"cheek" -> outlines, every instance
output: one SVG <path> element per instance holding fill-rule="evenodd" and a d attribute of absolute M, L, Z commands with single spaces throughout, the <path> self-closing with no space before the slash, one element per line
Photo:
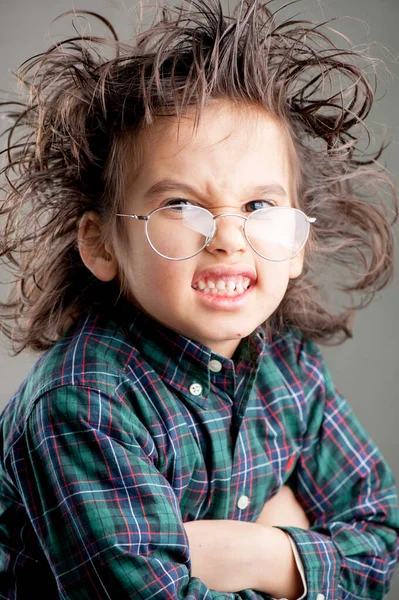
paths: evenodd
<path fill-rule="evenodd" d="M 278 262 L 265 261 L 258 267 L 258 277 L 260 280 L 262 286 L 266 287 L 269 294 L 273 294 L 274 291 L 278 295 L 285 291 L 288 285 L 290 274 L 290 261 Z"/>
<path fill-rule="evenodd" d="M 170 301 L 177 301 L 187 289 L 187 285 L 191 285 L 191 271 L 188 264 L 180 263 L 175 263 L 158 256 L 147 244 L 143 247 L 136 241 L 136 243 L 131 243 L 129 248 L 128 259 L 126 254 L 121 260 L 121 264 L 128 290 L 131 298 L 137 301 L 141 304 L 148 303 L 160 303 L 160 297 L 166 305 Z"/>

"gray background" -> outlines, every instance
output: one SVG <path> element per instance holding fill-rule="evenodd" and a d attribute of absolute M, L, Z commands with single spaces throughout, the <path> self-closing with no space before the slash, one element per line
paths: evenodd
<path fill-rule="evenodd" d="M 399 323 L 397 316 L 399 288 L 399 276 L 394 283 L 380 294 L 373 304 L 358 314 L 354 339 L 339 347 L 323 349 L 325 356 L 338 386 L 348 399 L 360 420 L 384 454 L 399 481 L 398 441 L 399 407 L 397 390 Z M 110 18 L 122 38 L 127 39 L 131 31 L 131 23 L 137 20 L 137 2 L 118 0 L 81 0 L 77 5 L 71 0 L 0 0 L 0 90 L 16 89 L 10 73 L 26 58 L 45 49 L 49 44 L 59 39 L 59 33 L 70 34 L 72 30 L 65 19 L 62 24 L 49 25 L 57 15 L 74 7 L 98 11 Z M 398 57 L 399 0 L 305 0 L 291 10 L 297 13 L 301 10 L 306 16 L 318 21 L 332 17 L 353 17 L 337 21 L 335 26 L 359 45 L 375 40 L 390 49 L 389 58 Z M 385 159 L 387 165 L 396 181 L 399 172 L 398 139 L 399 63 L 390 59 L 388 65 L 392 74 L 388 81 L 382 81 L 381 91 L 388 85 L 387 91 L 373 110 L 369 124 L 379 134 L 385 131 L 392 143 Z M 6 340 L 0 339 L 0 408 L 7 402 L 35 358 L 27 353 L 13 358 L 7 354 Z M 387 599 L 395 600 L 399 599 L 399 569 Z M 6 290 L 2 285 L 0 297 L 5 298 Z M 5 279 L 4 271 L 0 271 L 0 279 Z M 375 48 L 376 54 L 381 56 L 381 50 Z"/>

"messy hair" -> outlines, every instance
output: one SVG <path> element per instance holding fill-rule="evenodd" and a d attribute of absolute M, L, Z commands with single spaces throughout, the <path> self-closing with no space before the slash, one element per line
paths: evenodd
<path fill-rule="evenodd" d="M 203 109 L 213 100 L 226 99 L 263 110 L 282 124 L 289 134 L 295 158 L 296 202 L 305 213 L 315 218 L 301 276 L 290 282 L 285 297 L 268 324 L 271 328 L 297 327 L 308 337 L 319 341 L 342 340 L 351 335 L 353 309 L 367 304 L 391 279 L 393 254 L 392 223 L 396 217 L 397 203 L 394 188 L 379 163 L 380 150 L 367 149 L 367 130 L 363 122 L 372 107 L 375 91 L 375 60 L 355 49 L 328 24 L 319 25 L 300 19 L 279 20 L 280 11 L 271 12 L 272 1 L 240 0 L 231 16 L 224 15 L 220 0 L 194 0 L 178 8 L 164 7 L 149 28 L 136 32 L 134 43 L 120 42 L 111 24 L 99 15 L 85 12 L 85 19 L 99 19 L 108 29 L 107 36 L 76 35 L 25 62 L 17 75 L 27 91 L 25 101 L 3 104 L 13 122 L 7 131 L 6 163 L 2 170 L 4 196 L 0 211 L 4 224 L 0 245 L 0 254 L 14 277 L 9 298 L 1 304 L 2 330 L 11 338 L 17 351 L 26 348 L 43 351 L 56 342 L 70 324 L 90 310 L 108 310 L 122 301 L 120 281 L 104 282 L 97 280 L 84 265 L 79 254 L 77 234 L 80 221 L 85 211 L 97 211 L 106 235 L 124 236 L 125 221 L 114 216 L 123 210 L 126 169 L 126 141 L 134 145 L 142 130 L 166 115 L 178 118 L 190 109 L 199 123 Z M 333 308 L 326 293 L 326 282 L 333 282 L 345 299 L 342 306 Z"/>

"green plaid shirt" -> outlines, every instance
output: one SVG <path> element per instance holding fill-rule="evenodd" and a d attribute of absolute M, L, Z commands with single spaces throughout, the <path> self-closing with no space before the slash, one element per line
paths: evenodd
<path fill-rule="evenodd" d="M 195 519 L 231 519 L 255 521 L 264 505 L 288 481 L 312 523 L 311 529 L 286 528 L 304 564 L 308 600 L 351 600 L 384 598 L 397 559 L 399 518 L 394 480 L 380 453 L 359 424 L 343 397 L 336 391 L 318 349 L 294 331 L 266 339 L 261 328 L 241 343 L 239 356 L 233 362 L 133 311 L 128 328 L 99 316 L 81 322 L 41 358 L 1 416 L 0 507 L 0 598 L 23 600 L 38 596 L 79 600 L 143 598 L 172 599 L 268 598 L 252 589 L 233 594 L 215 592 L 190 574 L 190 553 L 183 523 Z"/>

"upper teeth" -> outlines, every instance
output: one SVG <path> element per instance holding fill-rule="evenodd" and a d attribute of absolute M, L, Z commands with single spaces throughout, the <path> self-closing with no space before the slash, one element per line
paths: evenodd
<path fill-rule="evenodd" d="M 229 295 L 235 293 L 242 293 L 250 286 L 250 279 L 246 277 L 238 276 L 233 279 L 224 279 L 220 278 L 215 280 L 209 278 L 200 280 L 192 286 L 194 289 L 198 289 L 206 293 L 210 293 L 214 295 L 219 294 L 225 294 Z"/>

